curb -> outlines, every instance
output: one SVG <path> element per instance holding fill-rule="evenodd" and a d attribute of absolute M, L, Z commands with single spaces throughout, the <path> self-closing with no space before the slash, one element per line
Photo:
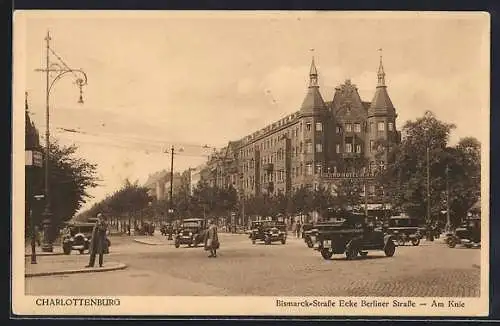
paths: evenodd
<path fill-rule="evenodd" d="M 154 246 L 157 245 L 165 245 L 167 244 L 161 243 L 155 243 L 143 241 L 140 239 L 133 239 L 135 243 L 136 242 L 142 244 Z"/>
<path fill-rule="evenodd" d="M 25 277 L 32 277 L 47 276 L 60 275 L 71 274 L 84 273 L 103 272 L 119 270 L 123 270 L 123 269 L 127 268 L 127 265 L 123 263 L 118 263 L 118 265 L 111 267 L 107 267 L 97 268 L 68 270 L 56 271 L 47 272 L 31 273 L 25 273 Z"/>
<path fill-rule="evenodd" d="M 49 256 L 55 256 L 64 255 L 64 253 L 63 252 L 51 253 L 45 253 L 41 252 L 43 253 L 36 253 L 36 257 Z M 31 253 L 27 253 L 29 254 L 25 254 L 25 258 L 27 258 L 31 257 Z"/>

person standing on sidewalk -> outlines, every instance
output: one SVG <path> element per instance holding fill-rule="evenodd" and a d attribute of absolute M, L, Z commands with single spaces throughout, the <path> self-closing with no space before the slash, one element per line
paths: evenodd
<path fill-rule="evenodd" d="M 205 235 L 205 250 L 210 251 L 210 255 L 208 257 L 210 258 L 215 257 L 213 258 L 217 257 L 216 252 L 220 245 L 219 242 L 217 230 L 217 225 L 216 227 L 215 222 L 212 218 L 209 223 L 210 223 L 209 227 L 206 232 Z"/>
<path fill-rule="evenodd" d="M 90 247 L 90 257 L 89 264 L 85 267 L 94 267 L 96 255 L 99 254 L 99 266 L 102 267 L 103 265 L 103 257 L 106 250 L 107 244 L 106 237 L 108 226 L 105 218 L 101 212 L 97 216 L 97 220 L 93 230 L 92 235 Z"/>

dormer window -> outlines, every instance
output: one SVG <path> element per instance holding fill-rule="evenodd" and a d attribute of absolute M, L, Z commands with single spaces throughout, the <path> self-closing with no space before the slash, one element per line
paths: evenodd
<path fill-rule="evenodd" d="M 348 123 L 346 125 L 345 123 L 346 132 L 352 132 L 352 124 Z"/>
<path fill-rule="evenodd" d="M 388 131 L 393 131 L 394 127 L 392 122 L 389 122 L 388 125 Z"/>
<path fill-rule="evenodd" d="M 354 126 L 354 130 L 356 133 L 360 133 L 361 131 L 361 127 L 360 123 L 355 123 Z"/>

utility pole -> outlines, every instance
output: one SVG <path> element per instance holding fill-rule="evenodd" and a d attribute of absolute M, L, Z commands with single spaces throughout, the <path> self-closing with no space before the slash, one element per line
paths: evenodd
<path fill-rule="evenodd" d="M 427 168 L 426 166 L 427 174 L 427 218 L 428 236 L 428 240 L 433 240 L 433 236 L 431 231 L 431 211 L 430 198 L 431 200 L 430 191 L 430 161 L 429 157 L 430 155 L 429 150 L 429 146 L 427 143 L 426 152 L 426 162 Z"/>
<path fill-rule="evenodd" d="M 445 171 L 446 179 L 446 215 L 447 219 L 446 226 L 446 232 L 450 232 L 451 230 L 451 221 L 450 214 L 449 195 L 449 167 L 447 163 Z"/>
<path fill-rule="evenodd" d="M 174 146 L 172 146 L 171 149 L 171 161 L 170 178 L 170 182 L 169 201 L 169 208 L 170 222 L 172 221 L 173 217 L 173 181 L 174 183 L 173 176 L 173 172 L 174 152 Z"/>

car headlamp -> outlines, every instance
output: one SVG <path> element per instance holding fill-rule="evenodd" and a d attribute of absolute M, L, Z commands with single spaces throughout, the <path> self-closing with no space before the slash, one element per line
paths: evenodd
<path fill-rule="evenodd" d="M 191 232 L 189 232 L 189 236 L 192 236 L 194 234 Z"/>

